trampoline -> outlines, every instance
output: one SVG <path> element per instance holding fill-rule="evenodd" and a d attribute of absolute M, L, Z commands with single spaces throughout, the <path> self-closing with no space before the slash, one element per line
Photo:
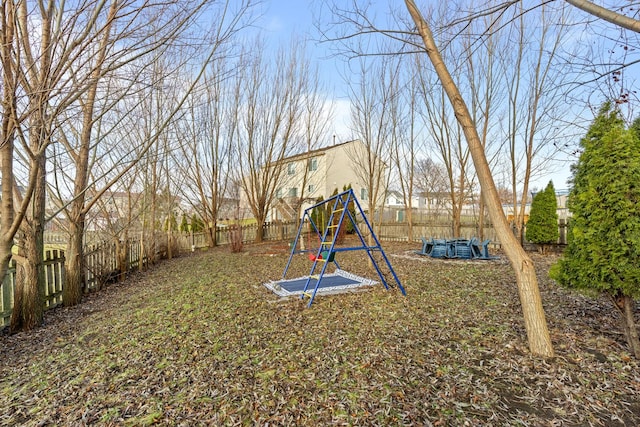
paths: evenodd
<path fill-rule="evenodd" d="M 334 273 L 328 274 L 324 274 L 321 279 L 318 288 L 317 293 L 322 294 L 327 294 L 347 292 L 361 287 L 372 286 L 378 283 L 375 281 L 361 277 L 343 270 L 337 269 Z M 263 285 L 280 297 L 283 297 L 298 295 L 302 295 L 304 288 L 309 276 L 304 276 L 298 278 L 268 282 Z M 314 290 L 318 279 L 312 277 L 309 282 L 308 290 Z"/>

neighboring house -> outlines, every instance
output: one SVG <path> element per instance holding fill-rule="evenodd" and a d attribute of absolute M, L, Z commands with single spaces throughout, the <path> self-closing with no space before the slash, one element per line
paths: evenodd
<path fill-rule="evenodd" d="M 395 190 L 387 191 L 384 204 L 385 208 L 403 208 L 405 207 L 403 194 L 400 192 Z"/>
<path fill-rule="evenodd" d="M 446 192 L 418 192 L 413 195 L 411 204 L 414 214 L 414 221 L 420 221 L 440 215 L 446 215 L 452 211 L 450 193 Z M 385 202 L 385 220 L 401 222 L 405 221 L 406 217 L 404 199 L 402 193 L 395 190 L 387 191 Z M 470 201 L 462 205 L 461 215 L 466 216 L 472 216 L 476 214 L 478 210 L 477 204 Z"/>
<path fill-rule="evenodd" d="M 360 177 L 358 173 L 358 160 L 366 158 L 367 153 L 365 145 L 359 140 L 353 140 L 291 156 L 282 160 L 283 169 L 279 185 L 276 190 L 275 199 L 268 216 L 267 221 L 280 220 L 291 220 L 297 217 L 296 207 L 301 201 L 301 209 L 305 209 L 313 205 L 319 197 L 329 198 L 336 188 L 342 193 L 344 186 L 351 186 L 363 209 L 367 208 L 369 198 L 367 184 Z M 380 161 L 381 168 L 386 166 Z"/>
<path fill-rule="evenodd" d="M 516 211 L 512 203 L 503 204 L 502 207 L 505 214 L 509 223 L 515 222 L 516 214 L 520 214 L 521 205 L 519 201 Z M 529 216 L 531 207 L 531 203 L 527 203 L 524 208 L 524 224 L 528 221 Z"/>
<path fill-rule="evenodd" d="M 142 214 L 145 209 L 150 209 L 151 202 L 148 198 L 145 200 L 144 194 L 139 192 L 107 191 L 100 197 L 100 201 L 93 207 L 87 221 L 87 231 L 93 231 L 111 229 L 119 230 L 125 227 L 141 227 Z M 170 200 L 166 195 L 158 194 L 156 201 L 156 220 L 164 223 L 170 210 L 173 214 L 178 224 L 183 215 L 189 217 L 192 212 L 191 206 L 183 199 L 173 194 Z"/>
<path fill-rule="evenodd" d="M 390 220 L 398 222 L 403 222 L 405 218 L 405 209 L 404 197 L 402 193 L 396 190 L 388 190 L 385 196 L 384 205 L 383 220 Z M 414 198 L 413 203 L 417 205 L 417 199 Z"/>
<path fill-rule="evenodd" d="M 424 211 L 436 214 L 444 214 L 451 210 L 451 196 L 449 192 L 428 192 L 420 192 L 416 195 L 418 203 L 413 203 L 420 211 Z"/>
<path fill-rule="evenodd" d="M 100 198 L 99 202 L 92 208 L 90 213 L 87 218 L 87 231 L 96 231 L 108 229 L 115 227 L 120 228 L 123 226 L 117 224 L 124 224 L 129 222 L 129 217 L 133 218 L 137 218 L 143 207 L 143 197 L 142 193 L 134 192 L 112 191 L 106 191 Z M 86 196 L 90 197 L 92 196 L 89 192 Z"/>
<path fill-rule="evenodd" d="M 241 211 L 240 206 L 240 199 L 236 197 L 223 197 L 218 208 L 217 217 L 217 221 L 225 221 L 238 219 L 242 219 L 247 217 L 246 212 Z M 196 213 L 204 212 L 209 210 L 210 206 L 205 207 L 200 203 L 193 208 Z M 211 201 L 211 200 L 207 201 L 210 205 Z"/>
<path fill-rule="evenodd" d="M 565 221 L 572 216 L 568 208 L 567 202 L 568 202 L 569 189 L 560 189 L 555 191 L 556 200 L 557 204 L 557 211 L 558 219 Z M 510 221 L 512 217 L 513 206 L 503 205 L 505 213 Z M 525 223 L 527 222 L 529 215 L 530 203 L 525 206 Z M 531 192 L 531 199 L 535 196 L 536 192 Z"/>
<path fill-rule="evenodd" d="M 566 220 L 572 216 L 568 208 L 568 197 L 570 190 L 568 189 L 560 189 L 555 192 L 557 203 L 557 213 L 560 220 Z"/>
<path fill-rule="evenodd" d="M 223 197 L 219 207 L 218 208 L 218 212 L 217 219 L 220 220 L 241 219 L 242 217 L 239 207 L 240 202 L 238 198 L 232 197 Z"/>

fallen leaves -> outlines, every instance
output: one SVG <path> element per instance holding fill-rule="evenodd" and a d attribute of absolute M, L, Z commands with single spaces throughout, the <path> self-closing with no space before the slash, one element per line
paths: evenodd
<path fill-rule="evenodd" d="M 280 301 L 259 284 L 280 277 L 289 254 L 274 255 L 267 245 L 247 245 L 243 255 L 218 249 L 172 260 L 89 297 L 78 307 L 48 311 L 46 326 L 32 333 L 0 337 L 0 425 L 254 425 L 640 425 L 640 369 L 624 348 L 624 338 L 617 333 L 617 316 L 604 301 L 588 299 L 558 287 L 545 276 L 550 259 L 534 257 L 557 357 L 550 361 L 529 356 L 514 279 L 507 262 L 499 261 L 476 262 L 431 260 L 413 256 L 408 245 L 392 244 L 384 246 L 409 295 L 377 286 L 368 292 L 318 297 L 309 310 L 301 299 Z M 359 252 L 345 252 L 338 259 L 345 271 L 376 278 Z M 291 267 L 292 278 L 309 273 L 308 261 L 296 258 Z"/>

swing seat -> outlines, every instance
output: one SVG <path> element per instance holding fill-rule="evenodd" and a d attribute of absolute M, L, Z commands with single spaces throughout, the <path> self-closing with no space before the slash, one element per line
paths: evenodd
<path fill-rule="evenodd" d="M 312 261 L 316 261 L 316 259 L 321 260 L 322 258 L 322 254 L 320 254 L 317 258 L 315 254 L 310 252 L 308 255 L 309 260 Z"/>
<path fill-rule="evenodd" d="M 325 261 L 328 262 L 333 262 L 335 258 L 335 251 L 330 251 L 332 252 L 326 251 L 322 251 L 321 254 L 321 259 L 327 260 Z"/>
<path fill-rule="evenodd" d="M 311 252 L 309 253 L 308 257 L 310 261 L 322 260 L 326 260 L 326 262 L 333 262 L 335 258 L 335 251 L 330 252 L 328 251 L 323 251 L 317 256 Z"/>

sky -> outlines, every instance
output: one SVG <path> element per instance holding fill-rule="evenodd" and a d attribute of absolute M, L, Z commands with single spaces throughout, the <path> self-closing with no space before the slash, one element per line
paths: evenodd
<path fill-rule="evenodd" d="M 260 18 L 259 25 L 262 29 L 267 42 L 276 49 L 279 43 L 287 43 L 293 34 L 304 36 L 314 37 L 315 29 L 313 24 L 314 14 L 320 4 L 320 0 L 265 0 L 259 7 Z M 344 68 L 344 62 L 341 58 L 331 57 L 328 44 L 319 44 L 310 39 L 308 43 L 311 58 L 318 66 L 322 76 L 328 85 L 334 104 L 334 117 L 330 140 L 335 134 L 338 142 L 350 139 L 354 136 L 350 130 L 349 120 L 350 116 L 346 86 L 341 72 Z M 569 187 L 567 182 L 570 177 L 570 161 L 560 166 L 556 172 L 543 176 L 537 177 L 532 183 L 531 187 L 543 188 L 552 179 L 556 189 L 565 189 Z M 373 3 L 386 10 L 388 4 L 385 0 Z"/>
<path fill-rule="evenodd" d="M 350 114 L 346 85 L 341 74 L 344 64 L 343 59 L 332 57 L 328 43 L 317 43 L 317 34 L 314 25 L 314 12 L 316 16 L 320 0 L 267 0 L 261 6 L 262 19 L 260 20 L 265 36 L 275 50 L 280 42 L 287 44 L 292 35 L 308 38 L 307 43 L 311 60 L 318 67 L 320 74 L 326 85 L 326 89 L 331 95 L 333 103 L 332 109 L 334 118 L 327 143 L 331 143 L 335 134 L 337 142 L 353 139 L 349 124 Z"/>

